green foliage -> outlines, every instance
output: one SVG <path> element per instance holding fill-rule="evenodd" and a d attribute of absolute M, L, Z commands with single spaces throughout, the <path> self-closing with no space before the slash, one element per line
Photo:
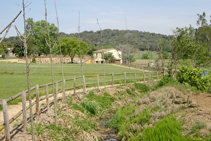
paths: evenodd
<path fill-rule="evenodd" d="M 113 52 L 108 52 L 104 54 L 104 58 L 106 61 L 106 62 L 110 61 L 108 62 L 114 63 L 115 62 L 115 58 L 112 53 Z"/>
<path fill-rule="evenodd" d="M 35 124 L 35 129 L 37 136 L 41 135 L 45 129 L 44 126 L 43 128 L 40 121 L 39 123 Z"/>
<path fill-rule="evenodd" d="M 81 111 L 83 114 L 84 112 L 84 108 L 83 108 L 80 106 L 76 104 L 73 104 L 73 108 L 72 106 L 73 109 Z"/>
<path fill-rule="evenodd" d="M 150 88 L 144 84 L 136 83 L 135 86 L 135 88 L 139 90 L 144 93 L 148 93 L 146 92 L 150 91 Z"/>
<path fill-rule="evenodd" d="M 22 43 L 21 42 L 17 42 L 19 43 L 14 44 L 14 49 L 13 47 L 12 53 L 13 53 L 18 57 L 23 57 L 24 55 L 24 47 Z M 28 51 L 29 51 L 29 50 L 28 49 Z"/>
<path fill-rule="evenodd" d="M 80 49 L 79 46 L 79 40 L 76 39 L 63 36 L 61 39 L 61 50 L 64 56 L 65 55 L 69 55 L 71 59 L 71 63 L 73 63 L 73 59 L 75 56 L 76 55 L 82 55 L 86 53 L 87 51 L 87 46 L 88 46 L 86 42 L 82 41 L 80 41 Z"/>
<path fill-rule="evenodd" d="M 32 34 L 29 41 L 28 40 L 28 45 L 32 52 L 35 52 L 39 54 L 39 55 L 44 54 L 46 55 L 50 53 L 50 50 L 46 42 L 46 39 L 48 39 L 48 35 L 46 21 L 44 20 L 39 21 L 35 22 L 34 23 L 33 18 L 28 18 L 26 21 L 26 26 L 27 34 L 29 34 L 29 32 Z M 48 23 L 50 39 L 51 41 L 55 41 L 57 38 L 57 27 L 53 24 Z"/>
<path fill-rule="evenodd" d="M 133 54 L 129 54 L 127 57 L 127 59 L 131 64 L 131 62 L 135 62 L 136 60 Z"/>
<path fill-rule="evenodd" d="M 146 53 L 142 55 L 141 59 L 150 59 L 150 58 L 148 53 Z"/>
<path fill-rule="evenodd" d="M 116 98 L 114 98 L 109 94 L 106 92 L 102 95 L 104 96 L 96 96 L 93 91 L 90 91 L 88 95 L 85 97 L 91 100 L 93 100 L 97 102 L 98 104 L 99 102 L 100 107 L 104 109 L 107 108 L 111 108 L 112 101 L 113 103 L 115 99 Z"/>
<path fill-rule="evenodd" d="M 150 48 L 150 50 L 155 50 L 157 49 L 156 42 L 160 40 L 160 38 L 164 38 L 168 40 L 169 41 L 171 37 L 171 36 L 164 35 L 160 34 L 150 33 L 133 30 L 126 30 L 128 31 L 122 30 L 116 30 L 118 29 L 113 30 L 109 29 L 104 29 L 106 30 L 102 30 L 103 34 L 103 44 L 106 48 L 106 46 L 113 47 L 121 47 L 121 45 L 126 45 L 127 43 L 126 37 L 128 37 L 128 44 L 133 48 L 135 48 L 143 51 L 144 50 L 149 46 Z M 101 45 L 100 31 L 92 32 L 94 31 L 85 31 L 81 33 L 80 34 L 80 35 L 84 42 L 85 41 L 86 41 L 88 45 L 92 45 L 96 46 L 97 50 L 101 48 Z M 68 34 L 62 33 L 62 35 L 65 35 L 69 37 L 78 38 L 79 36 L 79 34 L 78 33 Z M 149 37 L 147 34 L 150 34 L 150 39 Z"/>
<path fill-rule="evenodd" d="M 170 84 L 177 84 L 178 83 L 177 80 L 176 80 L 171 77 L 164 76 L 160 81 L 157 81 L 159 82 L 155 85 L 153 89 L 154 89 L 154 90 L 164 86 L 166 86 Z"/>
<path fill-rule="evenodd" d="M 182 125 L 178 120 L 177 122 L 176 117 L 172 116 L 169 116 L 165 117 L 157 123 L 156 123 L 154 128 L 150 127 L 147 128 L 143 133 L 141 140 L 146 141 L 165 141 L 169 140 L 174 141 L 181 141 L 192 140 L 189 138 L 185 138 L 181 133 L 182 129 Z"/>
<path fill-rule="evenodd" d="M 201 76 L 202 72 L 202 70 L 198 68 L 194 68 L 190 66 L 181 66 L 183 67 L 179 68 L 179 73 L 178 71 L 176 77 L 179 82 L 182 83 L 187 83 L 192 86 L 197 88 L 198 90 L 202 90 L 202 91 L 204 90 L 209 91 L 211 79 L 211 75 Z"/>
<path fill-rule="evenodd" d="M 143 110 L 139 115 L 135 116 L 134 116 L 133 112 L 134 113 L 136 107 L 132 106 L 133 107 L 126 107 L 118 110 L 116 114 L 115 114 L 106 122 L 106 126 L 112 128 L 116 129 L 118 133 L 119 139 L 121 140 L 124 136 L 127 137 L 127 140 L 129 139 L 133 140 L 130 138 L 128 138 L 127 134 L 126 136 L 126 132 L 131 132 L 134 136 L 138 136 L 139 133 L 136 129 L 134 132 L 130 125 L 133 124 L 137 124 L 142 126 L 150 121 L 150 119 L 149 115 L 150 111 L 147 109 Z"/>
<path fill-rule="evenodd" d="M 74 125 L 77 125 L 75 126 L 79 127 L 88 132 L 90 132 L 93 128 L 93 130 L 97 130 L 97 126 L 95 122 L 94 124 L 90 119 L 79 119 L 79 115 L 77 115 L 75 116 Z"/>
<path fill-rule="evenodd" d="M 0 56 L 1 54 L 4 58 L 5 56 L 6 55 L 8 51 L 7 47 L 5 43 L 1 43 L 0 46 Z"/>
<path fill-rule="evenodd" d="M 91 113 L 89 114 L 95 115 L 93 116 L 97 115 L 98 109 L 96 103 L 94 102 L 88 101 L 86 100 L 81 103 L 84 108 L 89 112 Z"/>

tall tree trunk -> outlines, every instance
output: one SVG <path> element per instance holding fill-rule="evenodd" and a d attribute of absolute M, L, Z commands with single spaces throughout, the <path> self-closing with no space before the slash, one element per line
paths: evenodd
<path fill-rule="evenodd" d="M 27 48 L 28 50 L 27 43 L 26 29 L 25 14 L 25 5 L 24 0 L 22 2 L 23 8 L 23 12 L 24 28 L 24 36 L 23 41 L 25 49 L 26 63 L 27 80 L 28 95 L 29 99 L 30 113 L 31 126 L 32 132 L 32 140 L 35 141 L 35 137 L 34 128 L 33 119 L 32 104 L 31 98 L 30 87 L 30 77 L 29 70 L 30 72 L 28 60 L 28 55 Z"/>
<path fill-rule="evenodd" d="M 74 57 L 70 57 L 71 59 L 71 63 L 74 63 Z"/>

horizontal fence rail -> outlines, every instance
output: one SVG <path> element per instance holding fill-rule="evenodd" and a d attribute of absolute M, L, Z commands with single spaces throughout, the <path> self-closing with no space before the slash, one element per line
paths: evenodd
<path fill-rule="evenodd" d="M 158 72 L 159 71 L 150 71 L 148 72 L 134 72 L 114 73 L 104 74 L 107 76 L 111 76 L 109 79 L 100 81 L 100 77 L 104 76 L 103 74 L 95 75 L 91 75 L 75 77 L 73 78 L 56 81 L 54 83 L 56 87 L 56 91 L 55 94 L 62 93 L 62 100 L 65 100 L 65 95 L 67 90 L 73 90 L 73 94 L 76 95 L 77 89 L 78 88 L 79 88 L 83 89 L 83 93 L 87 92 L 86 91 L 87 86 L 89 86 L 96 85 L 93 87 L 97 87 L 98 90 L 100 86 L 100 84 L 106 83 L 112 86 L 116 83 L 117 84 L 122 84 L 126 85 L 128 83 L 127 80 L 132 80 L 136 83 L 139 80 L 143 80 L 143 82 L 150 80 L 158 79 L 163 76 L 163 74 Z M 4 122 L 1 126 L 0 131 L 4 129 L 5 129 L 5 138 L 10 138 L 10 130 L 9 125 L 19 117 L 23 114 L 23 130 L 26 130 L 27 119 L 26 112 L 30 107 L 31 106 L 26 106 L 26 93 L 28 93 L 28 90 L 25 90 L 7 99 L 0 101 L 0 104 L 3 108 L 3 114 Z M 49 89 L 47 88 L 53 84 L 51 83 L 46 83 L 48 84 L 38 85 L 35 86 L 29 89 L 31 91 L 35 90 L 36 95 L 33 101 L 32 106 L 36 105 L 36 110 L 35 117 L 36 115 L 35 121 L 39 121 L 39 114 L 41 113 L 42 109 L 40 109 L 40 103 L 38 102 L 45 100 L 46 102 L 46 110 L 47 114 L 50 106 L 49 98 L 53 97 L 54 96 L 54 94 L 49 94 Z M 11 118 L 9 120 L 7 105 L 7 103 L 17 99 L 17 98 L 21 98 L 22 102 L 22 110 L 20 111 Z M 45 95 L 40 97 L 40 88 L 44 88 L 45 90 Z M 90 79 L 88 78 L 95 78 L 92 80 L 96 82 L 94 82 L 86 83 L 86 79 Z M 66 88 L 67 83 L 72 83 L 73 87 Z M 77 80 L 80 79 L 81 84 L 77 86 Z M 120 76 L 121 75 L 122 75 L 122 79 L 115 79 L 114 80 L 115 76 L 119 78 Z M 61 84 L 61 90 L 59 90 L 59 84 Z M 56 98 L 55 101 L 57 101 L 58 100 L 56 95 L 54 98 Z M 130 78 L 126 78 L 129 74 Z M 139 74 L 139 77 L 136 76 Z"/>

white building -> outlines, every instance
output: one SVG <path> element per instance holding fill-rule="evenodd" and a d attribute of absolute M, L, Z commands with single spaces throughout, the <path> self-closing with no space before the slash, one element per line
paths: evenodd
<path fill-rule="evenodd" d="M 100 64 L 104 62 L 105 60 L 106 59 L 102 59 L 102 54 L 105 53 L 103 54 L 110 52 L 112 53 L 116 60 L 115 61 L 116 64 L 122 64 L 122 57 L 121 59 L 122 55 L 122 52 L 115 49 L 102 49 L 100 50 L 94 51 L 93 54 L 95 61 L 95 63 L 100 63 Z"/>

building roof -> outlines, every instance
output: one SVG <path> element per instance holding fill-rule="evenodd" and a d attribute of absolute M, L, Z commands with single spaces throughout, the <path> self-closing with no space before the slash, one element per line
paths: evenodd
<path fill-rule="evenodd" d="M 99 53 L 106 52 L 112 50 L 116 50 L 112 48 L 110 49 L 103 49 L 95 51 L 93 52 L 95 53 Z"/>

